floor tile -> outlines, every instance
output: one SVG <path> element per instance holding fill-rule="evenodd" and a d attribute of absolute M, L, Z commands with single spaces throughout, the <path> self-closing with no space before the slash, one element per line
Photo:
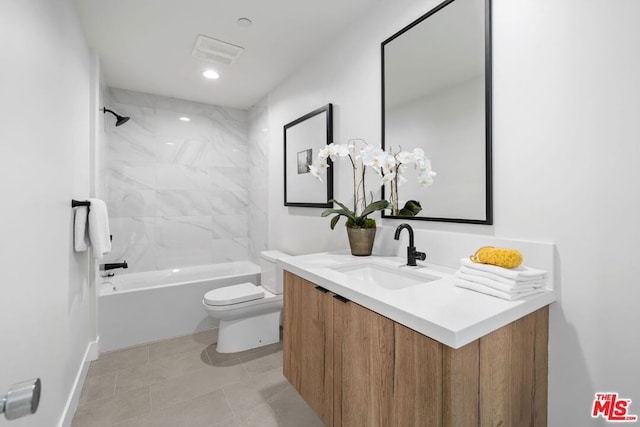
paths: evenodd
<path fill-rule="evenodd" d="M 217 338 L 217 329 L 204 331 L 193 335 L 184 336 L 149 344 L 149 360 L 154 361 L 169 356 L 200 350 L 201 351 L 211 344 L 216 342 Z"/>
<path fill-rule="evenodd" d="M 294 390 L 293 388 L 289 388 L 274 400 L 270 402 L 262 404 L 250 411 L 239 416 L 241 421 L 245 427 L 323 427 L 324 425 L 319 418 Z"/>
<path fill-rule="evenodd" d="M 112 425 L 150 412 L 150 398 L 148 386 L 143 388 L 130 391 L 114 397 L 91 401 L 81 405 L 79 407 L 74 418 L 74 427 L 100 427 L 104 426 L 108 427 Z"/>
<path fill-rule="evenodd" d="M 258 354 L 270 351 L 276 352 L 282 349 L 282 342 L 277 343 L 240 352 L 234 353 L 218 353 L 216 349 L 216 342 L 206 347 L 206 351 L 213 364 L 223 363 L 230 360 L 239 359 L 242 361 L 248 361 L 260 356 Z"/>
<path fill-rule="evenodd" d="M 213 330 L 102 355 L 91 366 L 81 394 L 81 401 L 71 427 L 254 427 L 284 426 L 307 427 L 322 426 L 321 422 L 284 377 L 282 373 L 282 342 L 234 354 L 221 354 L 216 351 L 217 331 Z"/>
<path fill-rule="evenodd" d="M 142 388 L 123 393 L 113 398 L 111 404 L 111 415 L 110 420 L 112 424 L 114 424 L 150 412 L 150 396 L 149 387 L 144 387 Z"/>
<path fill-rule="evenodd" d="M 228 405 L 223 392 L 219 390 L 185 402 L 167 406 L 144 416 L 132 419 L 123 423 L 117 424 L 117 427 L 209 427 L 215 424 L 235 422 L 234 416 L 232 411 Z"/>
<path fill-rule="evenodd" d="M 188 401 L 189 400 L 214 391 L 219 390 L 226 386 L 240 382 L 248 378 L 248 374 L 244 368 L 239 362 L 232 363 L 215 366 L 209 366 L 206 368 L 184 374 L 178 377 L 159 382 L 150 386 L 152 407 L 155 410 L 171 404 Z"/>
<path fill-rule="evenodd" d="M 283 376 L 280 368 L 258 374 L 243 382 L 225 387 L 223 390 L 232 409 L 237 414 L 241 414 L 249 411 L 266 402 L 272 401 L 276 399 L 286 390 L 292 386 L 289 383 Z"/>
<path fill-rule="evenodd" d="M 91 377 L 86 380 L 83 386 L 80 398 L 80 405 L 91 401 L 113 397 L 115 392 L 117 371 L 109 373 Z"/>
<path fill-rule="evenodd" d="M 98 360 L 91 362 L 91 364 L 87 376 L 89 378 L 107 373 L 114 372 L 120 369 L 123 369 L 148 363 L 149 359 L 149 350 L 148 346 L 143 346 L 102 354 L 99 356 Z"/>
<path fill-rule="evenodd" d="M 209 359 L 205 352 L 197 350 L 192 352 L 168 356 L 147 364 L 121 370 L 118 373 L 116 388 L 116 394 L 130 390 L 153 384 L 169 379 L 178 377 L 189 372 L 204 368 L 210 365 Z"/>
<path fill-rule="evenodd" d="M 71 427 L 111 427 L 110 416 L 110 407 L 103 399 L 97 404 L 80 405 L 76 411 L 72 423 Z"/>
<path fill-rule="evenodd" d="M 250 375 L 254 375 L 269 371 L 282 366 L 281 349 L 270 349 L 252 354 L 241 358 L 240 360 L 242 361 L 245 368 Z"/>

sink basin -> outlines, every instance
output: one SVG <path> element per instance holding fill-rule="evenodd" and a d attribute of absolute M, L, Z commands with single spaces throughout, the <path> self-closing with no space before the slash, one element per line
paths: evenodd
<path fill-rule="evenodd" d="M 405 269 L 373 263 L 359 263 L 337 267 L 333 267 L 332 269 L 345 275 L 350 279 L 359 281 L 390 290 L 399 290 L 440 279 L 438 277 L 432 276 Z"/>

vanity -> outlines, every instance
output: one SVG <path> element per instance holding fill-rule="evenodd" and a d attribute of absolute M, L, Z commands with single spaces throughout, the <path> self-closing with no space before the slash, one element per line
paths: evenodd
<path fill-rule="evenodd" d="M 516 301 L 507 301 L 455 287 L 452 280 L 453 269 L 438 266 L 406 267 L 406 260 L 396 257 L 353 257 L 346 253 L 322 253 L 285 258 L 278 263 L 284 283 L 284 375 L 327 426 L 546 426 L 548 305 L 556 299 L 553 289 Z"/>
<path fill-rule="evenodd" d="M 392 256 L 353 257 L 347 253 L 323 253 L 284 258 L 278 263 L 284 286 L 284 375 L 327 426 L 433 427 L 466 426 L 538 427 L 547 425 L 547 369 L 549 306 L 556 298 L 553 281 L 555 252 L 553 244 L 508 241 L 483 232 L 468 234 L 420 230 L 430 247 L 429 263 L 409 268 L 405 259 Z M 422 210 L 409 216 L 383 211 L 382 218 L 488 225 L 493 224 L 492 187 L 492 117 L 491 0 L 446 0 L 381 43 L 381 74 L 382 150 L 397 152 L 409 141 L 422 149 L 439 175 L 427 192 L 410 178 L 400 191 L 383 187 L 382 199 L 389 190 L 402 202 L 420 202 Z M 530 265 L 547 270 L 548 287 L 541 292 L 512 302 L 454 286 L 452 267 L 463 257 L 486 245 L 521 250 Z M 424 259 L 423 254 L 412 250 L 408 258 Z M 383 241 L 379 247 L 392 247 Z M 403 225 L 396 229 L 395 240 Z"/>

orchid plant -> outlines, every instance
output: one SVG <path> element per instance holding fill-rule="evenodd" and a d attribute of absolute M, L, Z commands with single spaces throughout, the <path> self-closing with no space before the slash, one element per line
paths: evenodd
<path fill-rule="evenodd" d="M 338 205 L 341 209 L 327 209 L 320 215 L 324 217 L 335 214 L 330 223 L 331 229 L 334 229 L 341 216 L 345 216 L 347 220 L 346 226 L 350 228 L 375 228 L 376 224 L 374 219 L 366 217 L 373 212 L 387 208 L 390 204 L 385 200 L 373 201 L 373 193 L 368 200 L 365 179 L 366 167 L 371 165 L 365 163 L 366 158 L 362 155 L 368 148 L 368 144 L 363 139 L 351 139 L 345 144 L 330 143 L 318 153 L 317 161 L 309 166 L 310 173 L 322 182 L 322 174 L 330 165 L 329 158 L 333 162 L 340 158 L 347 158 L 351 162 L 353 179 L 353 209 L 350 209 L 345 205 L 334 199 L 329 201 Z M 357 150 L 356 142 L 364 143 L 364 148 Z"/>
<path fill-rule="evenodd" d="M 310 173 L 322 182 L 322 175 L 330 165 L 329 158 L 333 162 L 340 158 L 348 158 L 352 166 L 353 182 L 353 210 L 334 199 L 330 200 L 338 205 L 341 209 L 328 209 L 321 213 L 323 217 L 336 214 L 331 221 L 331 228 L 334 229 L 341 216 L 346 216 L 348 228 L 375 228 L 375 220 L 366 217 L 376 211 L 386 209 L 391 206 L 392 215 L 398 215 L 398 208 L 397 185 L 407 180 L 402 176 L 409 164 L 414 164 L 419 171 L 419 183 L 424 186 L 432 184 L 435 173 L 431 169 L 430 160 L 425 157 L 423 150 L 417 148 L 412 152 L 401 151 L 396 153 L 388 153 L 379 148 L 374 148 L 361 139 L 351 139 L 345 144 L 330 143 L 320 151 L 316 162 L 309 166 Z M 368 200 L 365 180 L 366 167 L 372 168 L 381 178 L 380 185 L 391 183 L 391 204 L 385 200 L 373 201 L 373 193 Z M 407 209 L 414 215 L 421 209 L 417 201 Z M 356 147 L 357 142 L 362 143 L 363 147 L 359 151 Z"/>
<path fill-rule="evenodd" d="M 390 194 L 391 216 L 413 216 L 421 210 L 420 203 L 412 200 L 407 202 L 404 208 L 399 211 L 398 204 L 398 187 L 408 180 L 404 177 L 410 164 L 418 171 L 418 182 L 421 186 L 426 187 L 433 184 L 436 173 L 432 169 L 430 159 L 426 158 L 423 150 L 419 148 L 415 148 L 412 152 L 405 151 L 391 152 L 387 153 L 380 149 L 373 149 L 378 151 L 373 158 L 382 158 L 382 162 L 379 173 L 382 179 L 381 185 L 390 184 Z"/>

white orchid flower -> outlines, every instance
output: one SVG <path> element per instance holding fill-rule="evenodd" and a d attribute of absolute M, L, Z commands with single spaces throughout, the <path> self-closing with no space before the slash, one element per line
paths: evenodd
<path fill-rule="evenodd" d="M 387 157 L 388 157 L 387 153 L 386 153 L 380 149 L 377 149 L 373 151 L 375 151 L 375 155 L 373 159 L 373 165 L 378 167 L 382 167 L 386 162 Z"/>
<path fill-rule="evenodd" d="M 392 155 L 385 153 L 385 156 L 382 162 L 381 166 L 385 174 L 387 174 L 395 169 L 396 165 L 396 158 Z"/>
<path fill-rule="evenodd" d="M 333 143 L 331 144 L 326 146 L 319 150 L 318 155 L 319 158 L 325 160 L 330 156 L 330 145 L 333 145 Z"/>
<path fill-rule="evenodd" d="M 418 177 L 418 183 L 422 186 L 424 187 L 429 186 L 433 184 L 435 175 L 436 175 L 435 172 L 428 172 L 430 173 L 420 174 Z"/>
<path fill-rule="evenodd" d="M 410 163 L 414 163 L 416 159 L 414 153 L 409 152 L 405 151 L 401 151 L 396 155 L 399 163 L 404 164 Z"/>
<path fill-rule="evenodd" d="M 361 150 L 359 157 L 365 166 L 377 166 L 380 159 L 379 155 L 380 155 L 381 150 L 372 148 L 371 147 L 367 147 Z"/>
<path fill-rule="evenodd" d="M 313 176 L 321 182 L 324 182 L 322 176 L 326 171 L 328 169 L 329 165 L 326 160 L 327 159 L 322 159 L 318 162 L 308 166 L 308 169 L 312 176 Z"/>
<path fill-rule="evenodd" d="M 333 143 L 328 146 L 329 148 L 329 156 L 334 160 L 338 157 L 345 157 L 349 155 L 349 149 L 347 145 L 341 144 L 335 144 Z"/>
<path fill-rule="evenodd" d="M 399 176 L 400 175 L 404 175 L 406 172 L 408 168 L 409 167 L 405 164 L 400 164 L 397 169 L 398 169 Z"/>
<path fill-rule="evenodd" d="M 420 148 L 415 148 L 413 151 L 413 155 L 415 159 L 416 162 L 421 160 L 425 158 L 425 154 L 423 150 Z"/>
<path fill-rule="evenodd" d="M 320 174 L 318 165 L 314 164 L 308 166 L 308 169 L 311 175 L 315 177 L 318 181 L 323 182 L 324 182 L 323 179 Z"/>
<path fill-rule="evenodd" d="M 431 170 L 431 164 L 430 159 L 426 158 L 422 158 L 416 162 L 416 164 L 420 172 L 426 172 Z"/>
<path fill-rule="evenodd" d="M 422 186 L 428 186 L 434 183 L 434 178 L 437 174 L 431 168 L 431 163 L 429 159 L 424 158 L 420 161 L 419 166 L 420 170 L 418 178 L 418 183 Z"/>
<path fill-rule="evenodd" d="M 388 183 L 391 183 L 394 179 L 396 175 L 395 172 L 390 172 L 381 176 L 380 185 L 381 186 L 383 186 Z"/>
<path fill-rule="evenodd" d="M 373 160 L 376 154 L 373 147 L 372 147 L 368 145 L 363 148 L 360 151 L 356 158 L 357 160 L 361 160 L 364 165 L 366 166 L 370 166 L 373 162 Z"/>
<path fill-rule="evenodd" d="M 324 161 L 319 162 L 317 166 L 319 171 L 322 172 L 326 172 L 326 171 L 329 167 L 329 165 L 327 161 L 326 160 Z"/>

